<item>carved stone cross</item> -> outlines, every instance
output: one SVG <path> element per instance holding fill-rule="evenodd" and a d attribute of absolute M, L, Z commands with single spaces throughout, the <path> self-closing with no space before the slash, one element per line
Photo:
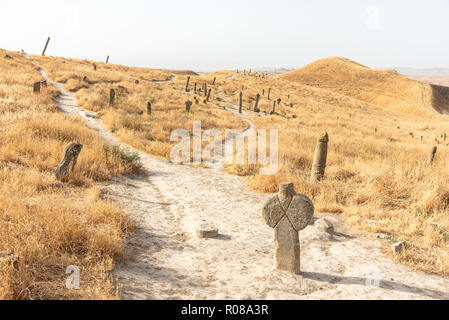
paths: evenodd
<path fill-rule="evenodd" d="M 307 196 L 300 194 L 296 194 L 294 191 L 293 183 L 282 183 L 278 194 L 270 198 L 265 205 L 263 209 L 263 215 L 266 222 L 270 227 L 274 228 L 274 245 L 276 265 L 277 269 L 292 272 L 296 274 L 300 274 L 300 248 L 298 232 L 306 227 L 312 218 L 314 213 L 314 207 L 312 202 Z"/>

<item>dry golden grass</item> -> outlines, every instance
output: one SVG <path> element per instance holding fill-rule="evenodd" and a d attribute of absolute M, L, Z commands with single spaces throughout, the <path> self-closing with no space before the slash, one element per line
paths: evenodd
<path fill-rule="evenodd" d="M 280 168 L 277 174 L 270 176 L 258 176 L 258 166 L 238 165 L 227 169 L 236 174 L 247 176 L 250 187 L 263 192 L 276 192 L 280 182 L 293 181 L 297 191 L 304 193 L 312 198 L 318 210 L 344 214 L 350 223 L 368 231 L 391 234 L 391 241 L 405 240 L 410 244 L 405 254 L 395 257 L 397 261 L 425 271 L 449 275 L 449 189 L 445 182 L 449 177 L 449 170 L 445 163 L 445 152 L 448 147 L 441 137 L 443 133 L 449 134 L 449 125 L 445 117 L 429 109 L 446 110 L 447 92 L 445 88 L 437 88 L 399 76 L 395 72 L 373 70 L 345 59 L 332 58 L 283 76 L 266 78 L 257 73 L 246 74 L 224 71 L 198 76 L 192 75 L 191 84 L 216 81 L 212 96 L 219 92 L 236 105 L 243 85 L 244 108 L 252 109 L 256 93 L 262 94 L 259 105 L 261 112 L 270 112 L 274 101 L 281 97 L 282 105 L 277 105 L 275 114 L 249 116 L 258 128 L 279 129 Z M 215 100 L 207 105 L 194 105 L 192 114 L 184 114 L 184 101 L 193 97 L 182 92 L 186 76 L 169 72 L 153 76 L 159 79 L 175 77 L 173 82 L 159 83 L 143 80 L 138 85 L 133 82 L 139 78 L 132 68 L 117 66 L 98 64 L 97 76 L 74 66 L 84 64 L 80 61 L 34 57 L 59 81 L 66 79 L 80 79 L 87 74 L 93 85 L 78 91 L 77 96 L 83 107 L 99 112 L 102 119 L 117 136 L 126 142 L 150 153 L 166 157 L 172 147 L 168 140 L 172 129 L 184 128 L 190 131 L 193 119 L 203 120 L 203 127 L 230 128 L 242 128 L 246 125 L 220 109 L 225 103 Z M 321 130 L 327 130 L 330 136 L 328 164 L 324 181 L 310 184 L 309 177 L 316 140 Z M 128 93 L 119 94 L 115 108 L 107 108 L 108 89 L 119 86 L 127 87 Z M 435 144 L 439 147 L 434 165 L 426 164 L 429 152 Z M 153 102 L 153 116 L 144 115 L 146 100 Z M 70 89 L 80 89 L 80 82 L 73 82 Z M 271 99 L 266 98 L 271 87 Z M 140 79 L 153 77 L 144 74 Z M 160 71 L 146 70 L 149 74 Z"/>
<path fill-rule="evenodd" d="M 0 142 L 0 254 L 14 254 L 19 258 L 16 266 L 4 262 L 0 264 L 0 299 L 7 299 L 109 299 L 118 297 L 112 290 L 112 281 L 106 274 L 124 254 L 122 243 L 124 237 L 132 227 L 119 207 L 101 198 L 94 182 L 110 179 L 113 175 L 138 172 L 139 166 L 136 161 L 124 161 L 121 152 L 103 144 L 97 135 L 86 127 L 80 120 L 60 114 L 52 99 L 58 93 L 51 87 L 43 87 L 40 94 L 32 94 L 33 82 L 43 80 L 34 65 L 17 53 L 0 50 L 0 130 L 2 138 Z M 67 184 L 58 182 L 53 174 L 66 144 L 76 140 L 84 145 L 76 167 Z M 66 269 L 69 265 L 77 265 L 81 271 L 81 290 L 69 290 L 65 287 Z M 12 59 L 4 58 L 8 54 Z"/>

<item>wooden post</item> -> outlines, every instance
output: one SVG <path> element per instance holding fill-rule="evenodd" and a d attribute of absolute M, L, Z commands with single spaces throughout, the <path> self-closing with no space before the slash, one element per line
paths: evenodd
<path fill-rule="evenodd" d="M 75 142 L 71 142 L 73 143 L 68 144 L 64 150 L 62 159 L 55 171 L 55 175 L 58 180 L 63 182 L 67 182 L 70 174 L 73 170 L 77 162 L 78 157 L 82 149 L 83 145 Z"/>
<path fill-rule="evenodd" d="M 109 105 L 110 106 L 112 107 L 114 105 L 115 91 L 114 89 L 110 89 Z"/>
<path fill-rule="evenodd" d="M 212 85 L 215 85 L 216 79 L 216 77 L 214 77 L 214 79 L 212 83 Z"/>
<path fill-rule="evenodd" d="M 33 88 L 33 93 L 38 94 L 40 93 L 40 88 L 41 82 L 35 82 Z"/>
<path fill-rule="evenodd" d="M 435 155 L 437 151 L 437 147 L 435 146 L 434 146 L 431 151 L 430 155 L 429 156 L 428 163 L 429 165 L 433 163 L 435 156 Z"/>
<path fill-rule="evenodd" d="M 242 113 L 243 101 L 243 94 L 244 93 L 240 92 L 239 99 L 239 113 Z"/>
<path fill-rule="evenodd" d="M 147 102 L 147 114 L 150 115 L 152 114 L 151 102 Z"/>
<path fill-rule="evenodd" d="M 270 100 L 271 88 L 269 88 L 268 92 L 267 99 Z"/>
<path fill-rule="evenodd" d="M 311 176 L 311 182 L 319 181 L 323 178 L 325 171 L 327 156 L 328 143 L 329 139 L 327 132 L 323 132 L 318 139 L 316 148 L 313 161 Z"/>
<path fill-rule="evenodd" d="M 197 94 L 197 84 L 195 81 L 194 86 L 194 94 Z"/>
<path fill-rule="evenodd" d="M 263 97 L 265 94 L 265 90 L 263 88 L 262 93 Z"/>
<path fill-rule="evenodd" d="M 93 67 L 94 71 L 98 70 L 97 69 L 97 67 L 95 63 L 94 62 Z"/>
<path fill-rule="evenodd" d="M 48 38 L 45 45 L 44 49 L 42 53 L 42 56 L 45 56 L 46 50 L 48 46 L 50 39 L 50 37 L 48 37 Z"/>
<path fill-rule="evenodd" d="M 109 55 L 108 57 L 107 55 L 106 64 L 108 64 L 109 59 Z"/>
<path fill-rule="evenodd" d="M 261 94 L 257 93 L 255 102 L 254 111 L 257 111 L 259 103 L 260 95 Z"/>
<path fill-rule="evenodd" d="M 275 112 L 276 105 L 276 101 L 273 101 L 273 106 L 271 114 L 274 114 Z"/>
<path fill-rule="evenodd" d="M 189 87 L 190 77 L 189 75 L 186 80 L 185 88 L 185 92 L 189 92 L 188 85 Z"/>
<path fill-rule="evenodd" d="M 207 94 L 207 85 L 208 84 L 204 83 L 204 96 L 208 95 Z"/>
<path fill-rule="evenodd" d="M 209 102 L 211 91 L 211 89 L 209 89 L 206 100 L 206 102 Z"/>

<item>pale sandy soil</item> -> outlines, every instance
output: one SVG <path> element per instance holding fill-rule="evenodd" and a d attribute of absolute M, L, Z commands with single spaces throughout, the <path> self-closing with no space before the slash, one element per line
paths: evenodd
<path fill-rule="evenodd" d="M 117 266 L 114 273 L 122 287 L 122 298 L 131 299 L 449 299 L 449 279 L 434 275 L 428 275 L 397 264 L 379 251 L 385 244 L 347 227 L 341 217 L 324 213 L 316 214 L 316 217 L 325 217 L 334 224 L 336 233 L 332 235 L 311 225 L 301 232 L 301 254 L 303 275 L 299 276 L 273 270 L 273 230 L 266 225 L 262 217 L 262 207 L 269 196 L 248 189 L 244 179 L 224 173 L 219 167 L 201 168 L 173 164 L 139 152 L 142 163 L 147 173 L 134 177 L 121 177 L 101 187 L 104 195 L 121 203 L 126 211 L 137 224 L 136 232 L 126 243 L 129 259 Z M 63 92 L 57 102 L 62 112 L 80 117 L 105 140 L 128 147 L 115 138 L 91 112 L 79 108 L 73 94 L 64 89 L 62 84 L 52 83 Z M 217 239 L 198 239 L 195 235 L 195 229 L 203 220 L 215 224 L 221 233 Z"/>

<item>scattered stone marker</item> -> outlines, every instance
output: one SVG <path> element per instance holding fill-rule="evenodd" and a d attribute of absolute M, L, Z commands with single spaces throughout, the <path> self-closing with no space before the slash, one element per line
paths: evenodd
<path fill-rule="evenodd" d="M 185 102 L 186 110 L 188 113 L 189 113 L 191 109 L 192 104 L 193 103 L 189 100 Z"/>
<path fill-rule="evenodd" d="M 135 84 L 138 85 L 140 83 L 139 80 L 135 80 Z"/>
<path fill-rule="evenodd" d="M 403 242 L 398 242 L 392 245 L 392 250 L 395 255 L 402 253 L 404 249 L 406 249 L 407 244 L 406 243 L 405 241 L 401 241 Z"/>
<path fill-rule="evenodd" d="M 185 92 L 189 92 L 189 88 L 188 90 L 190 80 L 190 76 L 188 76 L 186 80 L 185 88 Z"/>
<path fill-rule="evenodd" d="M 438 147 L 434 146 L 431 151 L 429 156 L 428 163 L 428 164 L 432 164 L 434 160 L 436 152 L 437 152 L 437 148 Z"/>
<path fill-rule="evenodd" d="M 115 91 L 114 89 L 110 89 L 109 105 L 110 106 L 112 107 L 114 104 L 115 95 Z"/>
<path fill-rule="evenodd" d="M 7 59 L 13 59 L 13 57 L 11 55 L 7 54 L 6 54 L 4 58 Z"/>
<path fill-rule="evenodd" d="M 239 97 L 239 113 L 242 113 L 243 101 L 243 92 L 240 92 Z"/>
<path fill-rule="evenodd" d="M 48 81 L 45 80 L 41 81 L 41 86 L 47 87 L 47 82 Z"/>
<path fill-rule="evenodd" d="M 4 252 L 5 253 L 0 253 L 0 265 L 3 264 L 7 264 L 11 265 L 16 269 L 18 269 L 18 257 L 17 255 L 12 253 Z"/>
<path fill-rule="evenodd" d="M 261 94 L 257 93 L 255 103 L 254 110 L 255 112 L 258 108 L 259 103 L 260 95 Z"/>
<path fill-rule="evenodd" d="M 45 55 L 50 39 L 50 37 L 48 37 L 48 38 L 45 45 L 44 49 L 42 53 L 42 56 L 46 56 Z"/>
<path fill-rule="evenodd" d="M 41 82 L 35 82 L 33 86 L 33 93 L 38 94 L 40 93 Z"/>
<path fill-rule="evenodd" d="M 217 228 L 212 224 L 210 223 L 204 222 L 199 225 L 200 226 L 196 229 L 196 233 L 199 238 L 204 238 L 202 239 L 211 238 L 215 238 L 218 236 L 219 232 Z"/>
<path fill-rule="evenodd" d="M 147 102 L 147 114 L 150 115 L 152 114 L 151 102 Z"/>
<path fill-rule="evenodd" d="M 63 182 L 67 182 L 70 174 L 73 170 L 76 164 L 79 155 L 83 147 L 80 143 L 74 142 L 67 144 L 63 154 L 62 159 L 55 171 L 55 175 L 58 180 Z"/>
<path fill-rule="evenodd" d="M 277 269 L 292 272 L 296 274 L 300 274 L 300 246 L 298 232 L 307 227 L 313 216 L 314 212 L 314 207 L 312 201 L 305 195 L 295 193 L 293 183 L 281 183 L 279 193 L 268 199 L 263 209 L 263 216 L 268 226 L 274 228 L 274 241 L 275 261 Z"/>
<path fill-rule="evenodd" d="M 323 177 L 325 172 L 327 156 L 328 143 L 329 139 L 327 132 L 322 132 L 318 139 L 317 144 L 315 151 L 313 163 L 312 167 L 311 178 L 311 182 L 320 181 Z"/>

